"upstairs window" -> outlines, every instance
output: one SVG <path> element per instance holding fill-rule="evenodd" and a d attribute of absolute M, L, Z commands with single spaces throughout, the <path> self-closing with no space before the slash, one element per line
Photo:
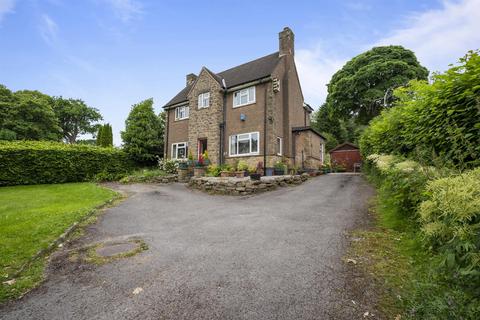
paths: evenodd
<path fill-rule="evenodd" d="M 259 132 L 248 133 L 235 135 L 230 136 L 230 156 L 251 155 L 255 155 L 259 153 Z"/>
<path fill-rule="evenodd" d="M 210 93 L 211 92 L 207 92 L 200 94 L 198 97 L 198 109 L 205 108 L 209 107 Z"/>
<path fill-rule="evenodd" d="M 255 103 L 255 86 L 254 86 L 234 92 L 233 99 L 233 106 L 234 108 L 250 104 Z"/>
<path fill-rule="evenodd" d="M 175 120 L 179 120 L 188 119 L 189 117 L 189 107 L 187 106 L 180 106 L 175 109 Z"/>

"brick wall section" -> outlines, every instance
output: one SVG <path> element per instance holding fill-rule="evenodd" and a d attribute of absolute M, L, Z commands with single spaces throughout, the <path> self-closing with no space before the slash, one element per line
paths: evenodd
<path fill-rule="evenodd" d="M 311 131 L 302 131 L 294 133 L 295 137 L 295 147 L 296 151 L 295 160 L 295 166 L 302 168 L 317 169 L 323 164 L 321 150 L 321 145 L 325 143 L 323 139 Z M 301 155 L 303 150 L 303 156 Z"/>
<path fill-rule="evenodd" d="M 185 142 L 189 142 L 188 133 L 189 119 L 180 120 L 176 121 L 175 118 L 175 108 L 167 110 L 167 117 L 166 121 L 168 124 L 168 133 L 166 137 L 166 142 L 167 140 L 166 146 L 168 146 L 165 151 L 166 151 L 166 157 L 171 159 L 171 147 L 172 143 Z"/>
<path fill-rule="evenodd" d="M 198 143 L 198 139 L 207 138 L 207 146 L 209 157 L 212 163 L 219 163 L 220 135 L 220 131 L 219 126 L 223 120 L 222 111 L 223 113 L 223 92 L 221 86 L 204 67 L 200 73 L 196 82 L 189 93 L 188 98 L 190 107 L 188 135 L 189 151 L 191 151 L 194 157 L 197 158 Z M 198 95 L 205 92 L 210 92 L 210 102 L 208 108 L 198 109 Z"/>

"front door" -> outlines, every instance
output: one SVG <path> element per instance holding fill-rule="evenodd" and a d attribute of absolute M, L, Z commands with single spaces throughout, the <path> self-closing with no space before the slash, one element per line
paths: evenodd
<path fill-rule="evenodd" d="M 199 139 L 198 142 L 198 156 L 199 156 L 207 151 L 207 140 L 206 138 L 204 139 Z"/>

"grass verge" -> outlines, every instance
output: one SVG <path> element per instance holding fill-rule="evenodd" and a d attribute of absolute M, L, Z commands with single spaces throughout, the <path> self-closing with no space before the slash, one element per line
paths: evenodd
<path fill-rule="evenodd" d="M 97 208 L 107 203 L 118 196 L 117 192 L 89 183 L 69 183 L 67 184 L 20 186 L 0 188 L 0 303 L 13 298 L 17 298 L 35 286 L 42 280 L 46 257 L 41 256 L 32 261 L 33 257 L 41 251 L 46 249 L 73 224 L 83 220 Z"/>
<path fill-rule="evenodd" d="M 165 171 L 158 169 L 140 169 L 142 170 L 137 170 L 133 172 L 129 175 L 120 179 L 120 182 L 125 184 L 132 183 L 141 183 L 156 182 L 164 177 L 168 175 Z"/>
<path fill-rule="evenodd" d="M 425 320 L 450 319 L 480 319 L 480 310 L 476 301 L 465 293 L 460 286 L 455 285 L 441 274 L 439 269 L 441 262 L 441 258 L 433 255 L 423 247 L 421 239 L 413 222 L 405 218 L 399 217 L 396 210 L 385 203 L 380 194 L 371 208 L 376 218 L 376 224 L 373 229 L 366 231 L 357 231 L 351 236 L 358 241 L 353 241 L 348 255 L 348 259 L 354 259 L 359 267 L 376 283 L 380 298 L 379 310 L 390 319 L 421 319 Z"/>

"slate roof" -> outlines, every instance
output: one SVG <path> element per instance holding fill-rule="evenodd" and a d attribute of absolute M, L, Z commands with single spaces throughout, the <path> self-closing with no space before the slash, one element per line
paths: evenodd
<path fill-rule="evenodd" d="M 214 73 L 207 69 L 221 85 L 224 78 L 227 88 L 236 86 L 250 82 L 270 76 L 281 58 L 279 56 L 279 51 L 271 54 L 218 73 Z M 184 88 L 165 105 L 164 108 L 186 101 L 187 101 L 187 95 L 192 85 L 189 85 Z"/>

